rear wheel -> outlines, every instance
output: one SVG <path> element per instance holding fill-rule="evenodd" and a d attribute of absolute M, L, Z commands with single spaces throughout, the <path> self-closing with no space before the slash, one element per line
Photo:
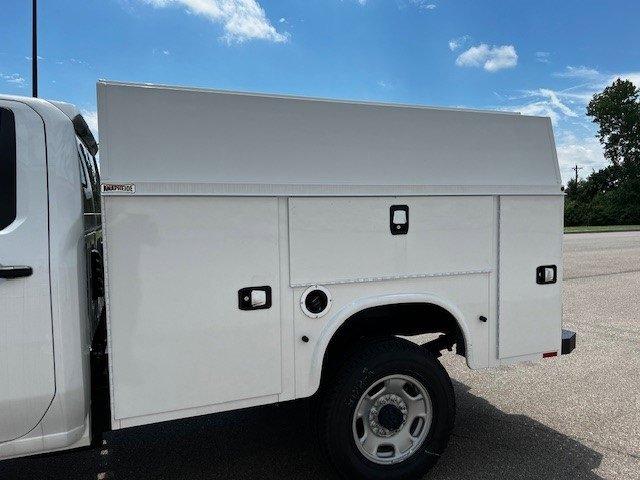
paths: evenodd
<path fill-rule="evenodd" d="M 318 414 L 320 443 L 337 472 L 344 478 L 385 479 L 389 480 L 419 478 L 434 465 L 447 444 L 454 423 L 455 401 L 450 379 L 445 370 L 435 358 L 413 343 L 398 338 L 373 341 L 358 348 L 333 378 L 332 383 L 321 395 Z"/>

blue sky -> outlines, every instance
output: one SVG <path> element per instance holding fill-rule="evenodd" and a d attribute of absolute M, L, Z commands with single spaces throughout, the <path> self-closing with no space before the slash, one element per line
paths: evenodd
<path fill-rule="evenodd" d="M 637 42 L 640 2 L 635 0 L 581 1 L 379 0 L 60 0 L 40 2 L 40 96 L 69 101 L 80 107 L 95 128 L 95 82 L 100 79 L 158 83 L 348 99 L 519 111 L 528 114 L 552 116 L 563 175 L 567 179 L 575 162 L 583 166 L 582 175 L 605 164 L 593 126 L 584 111 L 590 97 L 618 75 L 640 84 L 640 49 Z M 0 31 L 0 93 L 30 94 L 30 1 L 3 4 L 3 25 Z"/>

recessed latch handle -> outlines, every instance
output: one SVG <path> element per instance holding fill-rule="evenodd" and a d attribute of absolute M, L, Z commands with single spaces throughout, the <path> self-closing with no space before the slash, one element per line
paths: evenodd
<path fill-rule="evenodd" d="M 263 286 L 259 287 L 251 287 L 243 288 L 238 291 L 238 305 L 240 310 L 252 310 L 267 309 L 271 307 L 272 303 L 272 291 L 270 286 Z"/>
<path fill-rule="evenodd" d="M 409 207 L 406 205 L 394 205 L 390 207 L 390 230 L 392 235 L 403 235 L 408 233 L 409 227 Z"/>
<path fill-rule="evenodd" d="M 541 285 L 554 284 L 557 282 L 557 265 L 546 265 L 544 266 L 539 266 L 536 270 L 536 282 Z"/>

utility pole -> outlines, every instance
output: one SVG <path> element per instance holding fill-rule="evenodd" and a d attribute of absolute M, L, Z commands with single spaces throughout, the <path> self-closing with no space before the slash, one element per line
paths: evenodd
<path fill-rule="evenodd" d="M 574 167 L 571 169 L 575 171 L 575 178 L 576 186 L 577 188 L 579 178 L 578 177 L 578 171 L 582 169 L 583 169 L 583 167 L 579 167 L 576 163 L 575 167 Z"/>
<path fill-rule="evenodd" d="M 32 96 L 36 99 L 38 96 L 38 56 L 37 33 L 37 0 L 32 0 Z"/>

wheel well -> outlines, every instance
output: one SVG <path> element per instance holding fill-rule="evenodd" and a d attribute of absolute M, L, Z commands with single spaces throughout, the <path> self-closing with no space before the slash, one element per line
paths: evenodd
<path fill-rule="evenodd" d="M 466 356 L 466 348 L 464 336 L 456 318 L 447 310 L 441 306 L 429 303 L 406 303 L 377 306 L 365 309 L 349 317 L 333 336 L 324 354 L 321 384 L 328 372 L 333 371 L 338 360 L 357 343 L 369 338 L 376 338 L 394 336 L 411 336 L 436 333 L 442 333 L 451 339 L 451 344 L 456 343 L 456 354 Z"/>

